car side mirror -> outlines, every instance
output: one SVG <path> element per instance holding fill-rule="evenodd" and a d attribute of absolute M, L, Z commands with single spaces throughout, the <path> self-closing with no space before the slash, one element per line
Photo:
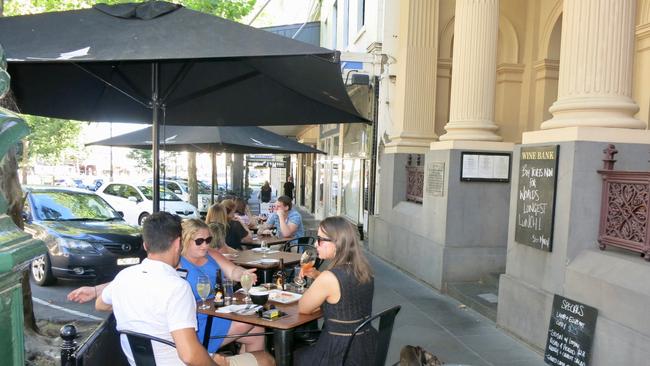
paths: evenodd
<path fill-rule="evenodd" d="M 24 222 L 30 222 L 31 220 L 30 214 L 26 212 L 21 212 L 21 217 Z"/>
<path fill-rule="evenodd" d="M 174 190 L 172 191 L 176 194 L 180 194 L 178 195 L 182 194 L 182 191 L 180 190 Z"/>
<path fill-rule="evenodd" d="M 124 212 L 122 211 L 117 211 L 118 215 L 122 218 L 124 218 Z"/>
<path fill-rule="evenodd" d="M 136 203 L 138 202 L 137 198 L 134 196 L 129 196 L 128 199 L 130 201 Z"/>

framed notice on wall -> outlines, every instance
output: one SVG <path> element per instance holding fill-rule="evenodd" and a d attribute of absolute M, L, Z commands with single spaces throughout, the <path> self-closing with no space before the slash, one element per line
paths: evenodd
<path fill-rule="evenodd" d="M 552 251 L 552 244 L 554 221 L 559 145 L 549 145 L 551 146 L 521 147 L 518 177 L 516 219 L 515 230 L 515 241 L 541 250 Z"/>
<path fill-rule="evenodd" d="M 461 169 L 460 180 L 468 182 L 476 181 L 493 182 L 509 182 L 511 165 L 510 162 L 512 156 L 508 153 L 470 152 L 461 152 Z"/>

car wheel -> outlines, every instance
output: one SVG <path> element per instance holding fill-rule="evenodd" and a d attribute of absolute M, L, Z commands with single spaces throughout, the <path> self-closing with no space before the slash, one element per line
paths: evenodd
<path fill-rule="evenodd" d="M 46 286 L 54 284 L 56 280 L 52 273 L 50 260 L 48 254 L 43 255 L 38 257 L 32 261 L 31 266 L 31 275 L 33 280 L 40 286 Z"/>
<path fill-rule="evenodd" d="M 143 213 L 139 216 L 138 220 L 138 224 L 141 225 L 142 225 L 143 221 L 149 216 L 149 213 L 145 213 L 147 212 Z"/>

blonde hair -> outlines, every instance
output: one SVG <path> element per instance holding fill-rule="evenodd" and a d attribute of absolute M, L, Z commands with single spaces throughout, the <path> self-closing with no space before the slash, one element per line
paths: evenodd
<path fill-rule="evenodd" d="M 208 230 L 210 232 L 208 225 L 204 222 L 199 219 L 186 219 L 182 221 L 182 248 L 181 255 L 185 256 L 189 246 L 194 245 L 194 237 L 199 230 L 204 229 Z"/>
<path fill-rule="evenodd" d="M 218 249 L 222 248 L 226 245 L 225 241 L 226 233 L 226 226 L 221 223 L 216 222 L 212 222 L 207 224 L 214 240 L 210 243 L 210 247 Z"/>
<path fill-rule="evenodd" d="M 228 217 L 225 209 L 222 204 L 214 203 L 208 210 L 206 217 L 205 223 L 207 224 L 214 223 L 218 223 L 224 225 L 227 229 L 228 225 Z"/>
<path fill-rule="evenodd" d="M 230 199 L 226 199 L 221 202 L 221 205 L 225 208 L 227 216 L 230 218 L 233 213 L 234 215 L 234 213 L 236 209 L 236 204 L 234 200 Z"/>
<path fill-rule="evenodd" d="M 329 265 L 329 269 L 344 265 L 350 265 L 352 273 L 360 283 L 366 283 L 370 281 L 373 275 L 372 270 L 365 256 L 362 251 L 360 244 L 358 230 L 348 221 L 344 217 L 337 216 L 327 218 L 320 223 L 319 227 L 332 241 L 336 247 L 336 252 Z"/>

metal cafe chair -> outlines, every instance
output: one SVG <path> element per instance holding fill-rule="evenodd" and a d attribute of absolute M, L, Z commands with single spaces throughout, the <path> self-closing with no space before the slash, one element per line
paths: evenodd
<path fill-rule="evenodd" d="M 119 334 L 126 334 L 136 366 L 156 366 L 155 358 L 153 353 L 152 342 L 159 342 L 175 348 L 175 344 L 170 341 L 149 335 L 141 333 L 125 330 L 118 330 Z"/>
<path fill-rule="evenodd" d="M 381 366 L 385 365 L 388 350 L 395 318 L 402 306 L 398 305 L 382 311 L 372 316 L 359 325 L 353 332 L 348 342 L 342 361 L 342 365 L 344 366 L 356 335 L 372 326 L 371 322 L 376 319 L 380 319 L 378 330 L 377 345 L 374 366 Z"/>

